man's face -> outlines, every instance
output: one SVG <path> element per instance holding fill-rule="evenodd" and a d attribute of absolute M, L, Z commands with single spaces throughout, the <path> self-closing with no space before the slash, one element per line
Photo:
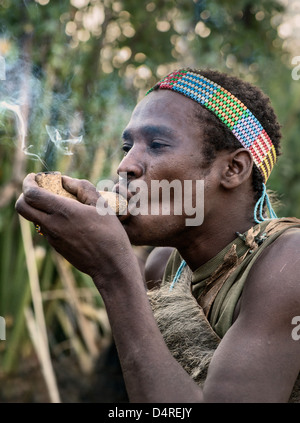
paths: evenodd
<path fill-rule="evenodd" d="M 125 177 L 130 186 L 136 184 L 146 188 L 149 207 L 147 215 L 131 215 L 122 223 L 132 243 L 138 245 L 168 245 L 177 246 L 188 230 L 186 223 L 187 217 L 184 206 L 184 181 L 204 180 L 205 170 L 202 149 L 202 138 L 200 124 L 195 118 L 194 107 L 194 102 L 178 94 L 168 91 L 155 91 L 146 96 L 136 107 L 128 124 L 123 133 L 123 147 L 125 155 L 118 168 L 118 174 Z M 161 213 L 157 215 L 151 214 L 151 202 L 155 201 L 153 191 L 153 181 L 177 181 L 176 187 L 182 186 L 182 212 L 176 216 L 172 212 L 166 216 Z M 174 196 L 171 192 L 171 211 L 175 207 Z M 195 191 L 193 197 L 193 205 L 196 206 Z M 141 196 L 141 202 L 145 201 L 145 196 Z M 137 193 L 132 188 L 131 195 Z M 196 229 L 190 225 L 189 229 Z M 119 191 L 122 193 L 122 186 Z"/>

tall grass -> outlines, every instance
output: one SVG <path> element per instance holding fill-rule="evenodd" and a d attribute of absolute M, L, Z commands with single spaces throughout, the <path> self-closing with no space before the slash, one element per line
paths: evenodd
<path fill-rule="evenodd" d="M 43 170 L 40 162 L 31 160 L 21 152 L 15 140 L 18 136 L 15 119 L 11 116 L 5 118 L 5 124 L 0 125 L 0 158 L 1 162 L 0 177 L 0 315 L 4 317 L 6 322 L 6 340 L 0 341 L 0 376 L 17 373 L 22 361 L 31 355 L 36 355 L 48 392 L 50 402 L 60 402 L 61 398 L 53 364 L 56 357 L 62 355 L 75 357 L 81 371 L 87 374 L 91 371 L 98 355 L 111 339 L 110 327 L 101 297 L 89 277 L 76 270 L 49 246 L 44 238 L 37 234 L 33 225 L 16 214 L 15 202 L 21 191 L 22 178 L 27 172 Z M 120 134 L 128 115 L 125 109 L 116 122 L 116 111 L 119 106 L 110 100 L 107 105 L 107 116 L 112 115 L 115 120 L 112 125 L 104 120 L 102 124 L 106 130 L 103 142 L 90 131 L 87 136 L 92 137 L 84 142 L 72 156 L 60 156 L 56 154 L 51 160 L 51 170 L 58 170 L 71 176 L 86 178 L 96 184 L 99 179 L 114 174 L 120 157 L 118 145 Z M 15 168 L 22 169 L 17 176 Z"/>

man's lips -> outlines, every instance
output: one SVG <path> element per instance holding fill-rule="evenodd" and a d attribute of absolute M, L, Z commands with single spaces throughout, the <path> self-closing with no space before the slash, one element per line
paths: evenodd
<path fill-rule="evenodd" d="M 125 180 L 123 181 L 121 180 L 115 184 L 112 190 L 118 194 L 126 199 L 128 204 L 127 209 L 128 212 L 126 216 L 131 215 L 136 216 L 142 214 L 142 215 L 147 214 L 149 210 L 148 205 L 148 191 L 142 190 L 141 184 L 132 182 Z M 132 198 L 137 195 L 139 197 Z M 129 201 L 132 199 L 134 201 Z"/>
<path fill-rule="evenodd" d="M 123 185 L 122 185 L 119 183 L 118 183 L 113 187 L 112 191 L 115 192 L 125 198 L 127 201 L 128 202 L 133 195 L 127 188 L 127 186 Z"/>
<path fill-rule="evenodd" d="M 127 201 L 127 213 L 124 215 L 120 215 L 118 216 L 120 221 L 122 222 L 126 220 L 130 217 L 130 213 L 128 205 L 129 203 L 129 201 L 133 194 L 127 189 L 127 186 L 118 183 L 113 187 L 112 191 L 115 192 L 126 199 Z"/>

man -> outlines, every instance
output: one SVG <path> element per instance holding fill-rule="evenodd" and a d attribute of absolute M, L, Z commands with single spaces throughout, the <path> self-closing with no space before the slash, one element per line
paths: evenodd
<path fill-rule="evenodd" d="M 17 212 L 38 225 L 50 244 L 77 268 L 91 276 L 105 303 L 118 352 L 130 402 L 285 402 L 297 400 L 297 382 L 300 366 L 300 343 L 292 334 L 294 317 L 300 315 L 300 253 L 300 222 L 296 219 L 277 219 L 269 202 L 265 185 L 279 152 L 280 131 L 275 115 L 266 97 L 256 88 L 238 79 L 213 71 L 186 70 L 174 72 L 159 83 L 137 105 L 123 134 L 124 157 L 117 172 L 125 177 L 115 188 L 130 201 L 136 193 L 123 186 L 122 181 L 127 180 L 127 187 L 142 182 L 149 188 L 152 181 L 181 181 L 204 181 L 203 223 L 186 225 L 188 215 L 183 207 L 182 213 L 165 214 L 129 213 L 121 219 L 108 214 L 101 217 L 97 211 L 99 194 L 89 182 L 63 177 L 64 187 L 80 201 L 58 197 L 38 187 L 32 173 L 25 179 L 23 192 L 16 204 Z M 151 254 L 151 269 L 147 266 L 146 275 L 151 275 L 153 289 L 147 292 L 139 266 L 131 248 L 132 244 L 160 247 Z M 173 248 L 161 285 L 157 290 L 156 279 L 160 279 L 170 250 L 159 260 L 155 255 L 163 252 L 163 247 Z M 171 209 L 176 207 L 175 195 L 170 195 Z M 198 204 L 194 189 L 192 194 L 193 204 Z M 270 219 L 266 219 L 266 206 L 269 210 Z M 151 204 L 151 189 L 147 196 Z"/>

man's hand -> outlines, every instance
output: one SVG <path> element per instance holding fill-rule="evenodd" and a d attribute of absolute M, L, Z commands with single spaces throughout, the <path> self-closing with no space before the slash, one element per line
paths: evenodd
<path fill-rule="evenodd" d="M 71 263 L 81 271 L 88 274 L 93 278 L 101 276 L 100 280 L 110 275 L 112 267 L 115 271 L 119 268 L 121 273 L 134 257 L 129 240 L 121 224 L 116 216 L 107 214 L 103 216 L 99 215 L 95 206 L 100 196 L 95 187 L 88 181 L 63 176 L 63 187 L 78 198 L 75 200 L 56 195 L 44 189 L 39 187 L 35 179 L 35 174 L 29 174 L 25 179 L 23 185 L 23 192 L 16 203 L 16 209 L 18 213 L 28 220 L 41 227 L 41 231 L 51 245 Z"/>

